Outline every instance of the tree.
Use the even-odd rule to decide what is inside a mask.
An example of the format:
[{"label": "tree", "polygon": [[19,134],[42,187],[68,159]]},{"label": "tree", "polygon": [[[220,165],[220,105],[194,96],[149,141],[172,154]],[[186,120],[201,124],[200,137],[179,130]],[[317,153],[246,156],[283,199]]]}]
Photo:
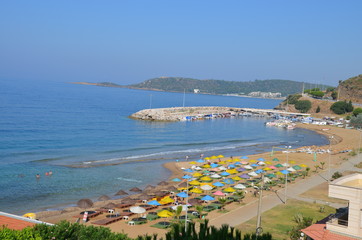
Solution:
[{"label": "tree", "polygon": [[308,217],[304,217],[300,212],[293,217],[293,220],[297,225],[293,227],[291,231],[289,231],[290,238],[293,240],[297,240],[300,239],[301,231],[301,229],[303,229],[313,224],[313,218]]},{"label": "tree", "polygon": [[334,99],[332,100],[336,100],[338,96],[338,93],[335,91],[334,91],[331,93],[331,97]]},{"label": "tree", "polygon": [[347,103],[346,108],[346,112],[352,112],[354,109],[353,105],[351,100]]},{"label": "tree", "polygon": [[320,91],[311,91],[310,94],[314,97],[318,98],[322,98],[324,96],[324,92]]},{"label": "tree", "polygon": [[353,116],[355,116],[355,117],[360,114],[362,113],[362,108],[355,108],[353,111]]},{"label": "tree", "polygon": [[295,103],[299,100],[298,99],[302,97],[300,94],[292,94],[294,95],[289,95],[285,101],[284,102],[288,104],[297,104]]},{"label": "tree", "polygon": [[325,162],[320,162],[321,167],[322,171],[324,168]]},{"label": "tree", "polygon": [[196,207],[196,211],[200,214],[199,215],[200,220],[202,218],[202,214],[204,207],[201,205],[197,205]]},{"label": "tree", "polygon": [[320,111],[320,106],[318,106],[316,110],[316,113],[319,113]]},{"label": "tree", "polygon": [[351,101],[348,103],[345,101],[340,101],[333,103],[330,108],[334,113],[339,114],[344,114],[344,113],[353,111],[353,107]]},{"label": "tree", "polygon": [[355,118],[355,116],[352,116],[350,121],[350,125],[356,128],[362,128],[362,114],[358,114]]},{"label": "tree", "polygon": [[339,178],[343,176],[340,172],[336,171],[338,172],[336,172],[332,175],[332,179],[334,180]]},{"label": "tree", "polygon": [[301,101],[297,101],[295,104],[295,108],[301,112],[304,113],[308,112],[311,108],[311,102],[308,100],[299,100]]},{"label": "tree", "polygon": [[174,211],[174,215],[177,220],[179,220],[179,216],[181,215],[182,211],[182,206],[177,206],[176,210]]}]

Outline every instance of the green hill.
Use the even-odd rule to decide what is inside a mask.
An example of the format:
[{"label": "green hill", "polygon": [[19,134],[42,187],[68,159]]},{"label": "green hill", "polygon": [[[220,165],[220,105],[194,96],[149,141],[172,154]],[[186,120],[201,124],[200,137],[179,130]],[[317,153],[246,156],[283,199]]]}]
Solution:
[{"label": "green hill", "polygon": [[[301,92],[303,87],[303,83],[289,80],[281,80],[277,79],[269,80],[259,80],[244,82],[217,80],[202,80],[190,78],[174,77],[161,77],[147,80],[141,83],[125,86],[132,88],[179,92],[194,92],[194,89],[199,89],[200,93],[217,94],[248,94],[251,92],[269,92],[276,93],[278,92],[285,96],[296,93]],[[309,83],[305,83],[305,89],[312,88],[316,85]],[[329,86],[323,85],[319,85],[320,88],[326,88]]]}]

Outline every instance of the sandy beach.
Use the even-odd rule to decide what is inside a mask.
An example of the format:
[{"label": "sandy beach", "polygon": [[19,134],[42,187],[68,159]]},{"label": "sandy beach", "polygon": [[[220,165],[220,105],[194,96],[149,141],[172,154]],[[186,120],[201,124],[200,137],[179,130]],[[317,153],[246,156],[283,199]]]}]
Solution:
[{"label": "sandy beach", "polygon": [[[334,169],[350,158],[352,154],[346,150],[356,151],[360,144],[360,132],[356,130],[346,129],[330,126],[325,126],[298,124],[298,127],[308,129],[327,136],[331,141],[331,145],[321,146],[308,146],[297,149],[292,149],[287,153],[281,149],[274,149],[272,157],[270,152],[263,153],[250,156],[248,160],[255,160],[260,158],[264,158],[267,165],[277,164],[272,160],[278,157],[280,163],[284,163],[288,160],[291,166],[302,164],[307,165],[310,169],[308,178],[316,174],[316,166],[318,172],[324,171],[328,171],[329,168]],[[118,204],[125,201],[123,198],[118,200],[96,201],[92,207],[85,209],[76,207],[66,208],[60,211],[49,211],[37,213],[37,218],[45,222],[56,223],[62,220],[66,220],[72,222],[81,221],[79,213],[83,211],[98,210],[110,203]],[[144,224],[132,226],[128,225],[126,220],[120,220],[114,223],[107,225],[112,231],[126,233],[131,237],[147,234],[149,235],[156,234],[160,236],[164,235],[167,230],[151,227],[155,223],[166,220],[163,218],[150,221]],[[225,211],[218,211],[216,210],[209,212],[206,218],[211,220],[212,224],[217,225],[224,224],[221,216],[228,212],[233,212],[241,215],[250,204],[257,201],[253,188],[247,188],[245,198],[240,202],[235,202],[225,205]],[[206,163],[189,164],[191,162],[170,162],[163,165],[172,172],[172,176],[167,181],[169,185],[158,185],[151,191],[155,192],[165,190],[176,187],[179,183],[172,182],[171,179],[176,178],[181,178],[185,173],[182,169],[190,168],[193,165],[201,166]],[[97,226],[91,223],[106,217],[104,213],[91,219],[87,222],[82,224]],[[270,191],[265,191],[265,195],[272,194],[276,191],[283,189],[283,186],[276,186]],[[210,161],[225,161],[229,163],[236,160],[226,156],[224,158]],[[313,151],[319,150],[319,153],[315,155],[307,152],[310,150]],[[148,211],[156,211],[164,207],[160,205],[157,209],[153,209]],[[121,212],[124,210],[116,207],[115,212]],[[138,199],[137,205],[142,204],[142,200]],[[331,147],[332,153],[326,152]],[[130,196],[126,196],[126,200],[130,200]],[[206,194],[212,195],[213,190]],[[236,222],[232,225],[237,225],[241,222]],[[137,199],[138,195],[131,197]],[[292,182],[290,188],[294,188]],[[296,182],[302,179],[297,178]],[[130,219],[138,216],[134,215]],[[222,181],[221,179],[216,181]]]}]

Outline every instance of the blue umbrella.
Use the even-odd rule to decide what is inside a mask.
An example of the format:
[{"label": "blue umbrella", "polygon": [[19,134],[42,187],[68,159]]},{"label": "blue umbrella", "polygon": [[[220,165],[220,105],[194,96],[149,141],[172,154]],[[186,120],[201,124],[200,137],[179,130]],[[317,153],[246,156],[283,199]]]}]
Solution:
[{"label": "blue umbrella", "polygon": [[197,160],[198,163],[201,163],[206,162],[202,159]]},{"label": "blue umbrella", "polygon": [[188,175],[185,175],[181,178],[185,179],[189,179],[192,178],[192,177]]},{"label": "blue umbrella", "polygon": [[227,168],[235,168],[235,165],[231,164],[227,166],[229,167]]},{"label": "blue umbrella", "polygon": [[227,184],[234,184],[234,181],[231,179],[224,179],[223,182]]},{"label": "blue umbrella", "polygon": [[250,165],[253,167],[258,167],[260,165],[254,164]]},{"label": "blue umbrella", "polygon": [[231,175],[227,172],[223,172],[219,175],[226,176],[228,176]]},{"label": "blue umbrella", "polygon": [[219,182],[214,182],[216,183],[211,184],[218,187],[221,187],[225,185]]},{"label": "blue umbrella", "polygon": [[280,172],[286,175],[287,174],[289,174],[289,171],[285,170],[281,170]]},{"label": "blue umbrella", "polygon": [[244,168],[238,168],[237,171],[241,172],[247,170]]},{"label": "blue umbrella", "polygon": [[243,165],[239,162],[240,161],[233,163],[236,165]]},{"label": "blue umbrella", "polygon": [[151,201],[146,204],[159,206],[161,205],[158,201],[154,200]]},{"label": "blue umbrella", "polygon": [[243,156],[242,159],[248,159],[248,157],[247,156]]},{"label": "blue umbrella", "polygon": [[218,166],[218,164],[214,163],[213,162],[210,166],[211,166],[211,168],[219,167]]},{"label": "blue umbrella", "polygon": [[250,179],[250,176],[246,174],[243,174],[239,176],[242,178],[245,179]]},{"label": "blue umbrella", "polygon": [[182,181],[178,178],[175,178],[171,180],[174,182],[178,182]]},{"label": "blue umbrella", "polygon": [[207,195],[202,198],[201,199],[201,200],[206,201],[211,201],[216,199],[208,195]]},{"label": "blue umbrella", "polygon": [[258,174],[265,172],[264,170],[260,169],[259,169],[254,172]]},{"label": "blue umbrella", "polygon": [[261,161],[265,161],[265,159],[263,158],[259,158],[256,160]]},{"label": "blue umbrella", "polygon": [[186,198],[189,197],[185,192],[181,192],[176,195],[177,196],[182,198]]},{"label": "blue umbrella", "polygon": [[186,169],[183,171],[188,172],[190,173],[194,171],[190,169]]}]

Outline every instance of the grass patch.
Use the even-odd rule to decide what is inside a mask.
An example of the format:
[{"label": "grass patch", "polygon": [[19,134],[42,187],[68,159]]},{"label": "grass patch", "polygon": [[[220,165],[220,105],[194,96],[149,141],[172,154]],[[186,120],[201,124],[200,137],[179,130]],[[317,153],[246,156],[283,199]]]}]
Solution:
[{"label": "grass patch", "polygon": [[[297,224],[293,221],[295,214],[300,213],[307,217],[312,217],[316,221],[324,218],[330,214],[335,213],[335,209],[329,206],[318,204],[307,203],[307,202],[292,199],[287,201],[287,205],[282,204],[277,206],[270,210],[262,214],[262,224],[263,232],[270,232],[273,236],[274,239],[289,239],[288,232],[291,228]],[[257,218],[256,217],[240,225],[236,226],[236,228],[241,230],[242,233],[250,233],[255,232]],[[321,206],[324,206],[324,211],[322,214],[320,211]]]}]

